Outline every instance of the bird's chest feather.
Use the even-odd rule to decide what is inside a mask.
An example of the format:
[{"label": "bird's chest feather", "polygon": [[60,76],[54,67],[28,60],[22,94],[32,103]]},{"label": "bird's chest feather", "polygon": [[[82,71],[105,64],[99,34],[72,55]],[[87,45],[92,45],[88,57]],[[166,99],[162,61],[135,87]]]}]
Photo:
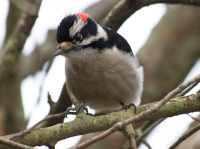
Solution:
[{"label": "bird's chest feather", "polygon": [[112,72],[112,68],[111,64],[106,64],[105,59],[98,58],[92,57],[92,58],[88,55],[89,56],[85,59],[81,61],[75,62],[75,63],[69,60],[66,61],[66,79],[67,83],[71,89],[74,93],[74,94],[78,96],[79,95],[83,97],[84,96],[85,97],[90,96],[90,98],[97,95],[99,96],[100,93],[104,91],[102,90],[108,90],[109,88],[109,83],[111,83],[110,72],[111,70]]},{"label": "bird's chest feather", "polygon": [[66,59],[66,81],[68,85],[78,100],[83,101],[88,98],[97,100],[108,99],[114,99],[121,98],[120,96],[124,94],[130,94],[127,93],[133,84],[134,73],[132,64],[134,60],[130,58],[130,56],[123,55],[114,49],[115,50],[106,50],[106,52],[99,53],[98,51],[82,51],[86,53],[81,53],[81,56],[77,55],[76,59],[70,60],[72,59]]}]

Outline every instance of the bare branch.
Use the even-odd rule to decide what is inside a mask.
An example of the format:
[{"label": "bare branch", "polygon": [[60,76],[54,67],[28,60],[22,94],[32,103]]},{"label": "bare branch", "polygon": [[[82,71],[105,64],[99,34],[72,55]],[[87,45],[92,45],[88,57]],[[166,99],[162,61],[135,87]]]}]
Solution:
[{"label": "bare branch", "polygon": [[184,96],[186,94],[192,89],[196,86],[198,85],[199,81],[198,81],[194,83],[181,93],[177,95],[177,97]]},{"label": "bare branch", "polygon": [[102,24],[104,26],[110,27],[113,30],[117,31],[119,28],[125,21],[128,18],[138,10],[142,8],[143,7],[148,6],[154,4],[160,3],[175,4],[185,4],[199,6],[200,4],[199,0],[193,0],[195,1],[187,0],[150,0],[146,1],[136,0],[122,0],[117,4],[116,4],[114,8],[109,12],[104,21]]},{"label": "bare branch", "polygon": [[15,142],[4,138],[0,137],[0,143],[4,144],[16,149],[35,149],[35,148],[25,145],[18,143]]},{"label": "bare branch", "polygon": [[62,113],[51,115],[48,116],[43,119],[28,129],[17,134],[10,137],[9,140],[14,139],[14,138],[22,136],[29,132],[39,125],[45,121],[49,119],[52,119],[64,116],[68,114],[75,114],[68,111],[70,110],[66,111]]},{"label": "bare branch", "polygon": [[135,138],[135,131],[132,126],[131,124],[126,126],[120,131],[128,138],[128,139],[130,147],[130,149],[137,149]]},{"label": "bare branch", "polygon": [[149,147],[147,148],[152,149],[150,145],[146,140],[146,139],[143,138],[142,141],[142,143],[146,145],[146,147]]},{"label": "bare branch", "polygon": [[200,122],[200,120],[191,116],[190,114],[186,114],[194,120],[198,122]]},{"label": "bare branch", "polygon": [[190,131],[179,138],[169,149],[173,149],[177,147],[178,145],[189,137],[194,133],[200,129],[200,125],[198,125],[198,126],[194,128]]},{"label": "bare branch", "polygon": [[137,149],[136,144],[135,138],[134,134],[129,134],[128,140],[129,140],[130,145],[130,149]]}]

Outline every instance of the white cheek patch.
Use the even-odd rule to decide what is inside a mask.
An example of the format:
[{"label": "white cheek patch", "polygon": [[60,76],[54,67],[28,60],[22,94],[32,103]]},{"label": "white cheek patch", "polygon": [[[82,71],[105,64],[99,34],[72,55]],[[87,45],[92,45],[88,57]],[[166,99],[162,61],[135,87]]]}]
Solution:
[{"label": "white cheek patch", "polygon": [[85,45],[90,44],[90,43],[99,39],[102,38],[106,41],[108,38],[107,34],[103,28],[97,24],[97,35],[95,36],[89,36],[88,38],[84,39],[80,45]]},{"label": "white cheek patch", "polygon": [[79,19],[75,21],[73,25],[70,29],[69,31],[70,37],[72,37],[84,27],[87,23],[87,21],[84,22],[82,19]]}]

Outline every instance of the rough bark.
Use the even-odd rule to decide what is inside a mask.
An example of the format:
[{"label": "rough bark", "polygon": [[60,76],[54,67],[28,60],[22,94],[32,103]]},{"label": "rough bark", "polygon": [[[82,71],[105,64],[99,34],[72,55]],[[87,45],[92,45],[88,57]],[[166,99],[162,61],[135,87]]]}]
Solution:
[{"label": "rough bark", "polygon": [[[106,130],[118,122],[120,122],[135,115],[134,108],[134,106],[126,111],[125,110],[117,112],[110,113],[106,115],[100,116],[95,117],[80,113],[72,122],[58,124],[50,127],[43,128],[39,128],[35,129],[21,137],[14,138],[13,141],[21,143],[26,145],[33,146],[40,145],[38,146],[44,145],[48,146],[50,145],[54,145],[59,141],[63,139],[78,135],[86,134],[88,133]],[[135,123],[147,121],[151,120],[155,120],[161,118],[170,117],[190,112],[199,111],[200,109],[199,105],[200,103],[200,94],[193,94],[193,95],[182,97],[174,98],[172,99],[159,109],[155,112],[135,121]],[[149,103],[151,104],[141,105],[137,107],[138,111],[137,114],[147,110],[148,109],[156,104],[157,103]],[[3,145],[0,145],[0,149],[3,148],[5,149],[8,148]],[[6,136],[6,138],[8,137],[10,136]]]}]

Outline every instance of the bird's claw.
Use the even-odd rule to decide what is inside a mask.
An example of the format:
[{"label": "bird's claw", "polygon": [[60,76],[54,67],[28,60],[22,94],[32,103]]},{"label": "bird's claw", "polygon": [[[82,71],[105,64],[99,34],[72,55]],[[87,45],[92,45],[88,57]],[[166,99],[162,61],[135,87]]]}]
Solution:
[{"label": "bird's claw", "polygon": [[[88,115],[88,108],[85,107],[83,102],[82,104],[81,102],[80,106],[77,111],[76,110],[76,107],[68,107],[66,111],[69,113],[67,114],[76,114],[77,115],[81,108],[82,108],[82,106]],[[73,110],[77,112],[69,112],[72,110]],[[67,118],[67,115],[64,116]]]},{"label": "bird's claw", "polygon": [[88,114],[88,108],[85,107],[83,102],[82,104],[81,102],[79,109],[78,107],[77,113],[78,115],[78,113],[82,107],[83,107],[87,114]]},{"label": "bird's claw", "polygon": [[127,109],[133,106],[135,109],[135,115],[137,111],[137,109],[134,103],[131,103],[127,105],[124,105],[124,103],[121,103],[122,107],[122,111],[123,110],[125,109],[127,112]]},{"label": "bird's claw", "polygon": [[[76,108],[74,107],[68,107],[66,111],[67,112],[69,112],[71,110],[76,110]],[[67,118],[68,118],[66,114],[65,116]]]}]

